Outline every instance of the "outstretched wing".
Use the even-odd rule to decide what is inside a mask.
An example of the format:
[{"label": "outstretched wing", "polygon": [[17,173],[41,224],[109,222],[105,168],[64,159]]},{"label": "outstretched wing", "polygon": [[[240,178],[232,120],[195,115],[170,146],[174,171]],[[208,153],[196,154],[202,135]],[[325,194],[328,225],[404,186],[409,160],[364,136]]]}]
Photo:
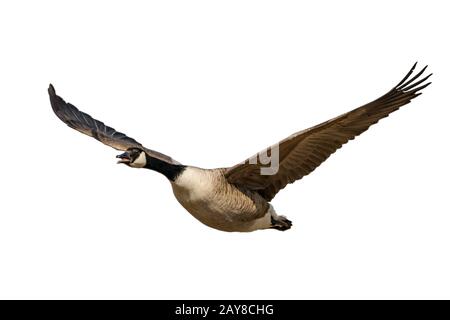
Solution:
[{"label": "outstretched wing", "polygon": [[141,144],[135,140],[109,126],[106,125],[102,122],[93,118],[89,115],[81,111],[73,105],[64,101],[61,97],[56,94],[54,87],[50,84],[48,91],[52,108],[57,117],[70,127],[78,131],[94,138],[106,145],[107,145],[115,149],[124,151],[130,148],[137,148],[142,150],[149,154],[149,155],[170,163],[179,163],[171,158],[161,153],[146,148]]},{"label": "outstretched wing", "polygon": [[367,104],[335,118],[313,127],[296,133],[281,141],[268,149],[279,151],[279,164],[278,171],[272,175],[261,175],[261,168],[268,167],[259,160],[261,156],[266,154],[265,150],[237,165],[227,169],[225,176],[229,182],[256,191],[269,201],[282,189],[288,184],[300,179],[310,173],[329,157],[333,153],[343,145],[365,131],[372,125],[409,102],[420,94],[420,90],[428,86],[431,82],[423,84],[431,75],[419,79],[427,67],[423,68],[420,72],[412,76],[417,62],[400,83],[383,96]]}]

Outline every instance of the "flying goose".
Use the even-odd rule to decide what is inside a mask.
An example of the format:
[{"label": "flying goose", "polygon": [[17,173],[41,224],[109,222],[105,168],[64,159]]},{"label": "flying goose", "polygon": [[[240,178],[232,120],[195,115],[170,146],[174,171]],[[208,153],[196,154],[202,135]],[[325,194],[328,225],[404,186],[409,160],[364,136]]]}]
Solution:
[{"label": "flying goose", "polygon": [[[52,108],[57,117],[70,127],[96,139],[109,146],[125,152],[117,156],[118,162],[134,168],[146,168],[163,174],[171,183],[175,197],[183,207],[202,223],[210,227],[224,231],[248,232],[261,229],[274,229],[283,231],[291,228],[292,224],[286,217],[277,214],[270,202],[279,191],[289,184],[309,174],[341,146],[365,131],[372,125],[409,102],[420,94],[420,90],[428,86],[431,82],[424,83],[431,75],[420,78],[427,67],[413,75],[417,62],[397,86],[376,100],[330,120],[292,135],[265,150],[230,168],[205,169],[181,164],[170,157],[159,152],[147,148],[137,141],[93,118],[65,101],[56,94],[54,87],[50,84],[48,91]],[[277,167],[271,169],[268,165],[272,156],[277,158]]]}]

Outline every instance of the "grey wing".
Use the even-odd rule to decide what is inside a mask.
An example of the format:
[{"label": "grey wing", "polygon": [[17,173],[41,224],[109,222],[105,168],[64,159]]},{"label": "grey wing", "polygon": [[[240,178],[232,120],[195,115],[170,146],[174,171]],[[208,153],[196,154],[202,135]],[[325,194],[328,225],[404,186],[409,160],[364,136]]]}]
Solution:
[{"label": "grey wing", "polygon": [[412,76],[416,63],[400,83],[383,96],[367,104],[335,118],[305,130],[301,131],[290,136],[269,148],[267,150],[279,150],[279,164],[278,171],[272,175],[261,175],[261,168],[267,166],[259,161],[261,154],[266,154],[266,150],[259,153],[239,164],[227,169],[225,176],[229,182],[256,191],[269,201],[282,189],[288,184],[300,179],[309,174],[345,143],[353,139],[383,118],[407,104],[414,98],[421,94],[420,90],[428,86],[431,82],[423,84],[431,75],[418,79],[424,72],[426,67],[414,76]]},{"label": "grey wing", "polygon": [[167,162],[172,163],[179,163],[171,158],[161,153],[145,148],[142,144],[113,128],[106,125],[102,122],[93,118],[89,115],[81,111],[73,105],[64,101],[61,97],[56,94],[54,87],[50,84],[48,91],[52,108],[57,117],[70,127],[78,131],[96,139],[104,144],[109,146],[115,149],[124,151],[130,148],[137,148],[144,151],[150,155]]}]

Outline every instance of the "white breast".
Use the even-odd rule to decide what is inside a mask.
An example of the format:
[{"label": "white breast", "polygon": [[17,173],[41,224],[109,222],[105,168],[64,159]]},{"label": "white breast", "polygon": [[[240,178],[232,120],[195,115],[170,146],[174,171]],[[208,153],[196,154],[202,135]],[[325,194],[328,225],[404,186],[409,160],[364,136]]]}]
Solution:
[{"label": "white breast", "polygon": [[208,226],[219,229],[224,229],[223,225],[231,224],[232,220],[231,213],[227,204],[223,201],[224,195],[220,193],[220,177],[217,172],[191,167],[187,167],[181,174],[172,184],[175,197],[182,206],[197,219]]},{"label": "white breast", "polygon": [[182,173],[175,181],[173,186],[175,191],[186,201],[197,201],[195,200],[205,201],[210,198],[214,190],[214,182],[210,174],[205,170],[193,167],[187,167]]}]

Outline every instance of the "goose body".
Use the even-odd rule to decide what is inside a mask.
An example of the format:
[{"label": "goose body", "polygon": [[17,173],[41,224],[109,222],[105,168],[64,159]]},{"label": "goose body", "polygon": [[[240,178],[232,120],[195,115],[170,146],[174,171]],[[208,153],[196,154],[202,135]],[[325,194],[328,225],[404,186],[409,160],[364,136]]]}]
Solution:
[{"label": "goose body", "polygon": [[248,232],[263,229],[288,230],[293,224],[285,217],[277,214],[270,202],[276,194],[288,184],[300,179],[310,173],[345,143],[365,131],[372,125],[409,102],[420,94],[420,90],[428,86],[430,82],[423,84],[431,75],[420,78],[425,71],[426,67],[413,76],[416,63],[401,82],[387,93],[374,101],[313,127],[296,133],[263,151],[230,168],[206,169],[184,165],[168,156],[145,147],[137,141],[93,118],[62,99],[51,84],[48,91],[53,110],[58,117],[70,127],[92,137],[109,146],[126,152],[117,156],[119,162],[133,168],[145,168],[161,173],[170,181],[175,197],[182,206],[198,220],[209,227],[224,231]]},{"label": "goose body", "polygon": [[214,169],[210,170],[193,167],[188,167],[172,182],[172,186],[174,194],[179,203],[198,220],[208,226],[223,231],[252,231],[260,229],[272,228],[272,217],[276,219],[276,215],[268,202],[257,193],[249,191],[228,183],[224,175],[226,169]]}]

